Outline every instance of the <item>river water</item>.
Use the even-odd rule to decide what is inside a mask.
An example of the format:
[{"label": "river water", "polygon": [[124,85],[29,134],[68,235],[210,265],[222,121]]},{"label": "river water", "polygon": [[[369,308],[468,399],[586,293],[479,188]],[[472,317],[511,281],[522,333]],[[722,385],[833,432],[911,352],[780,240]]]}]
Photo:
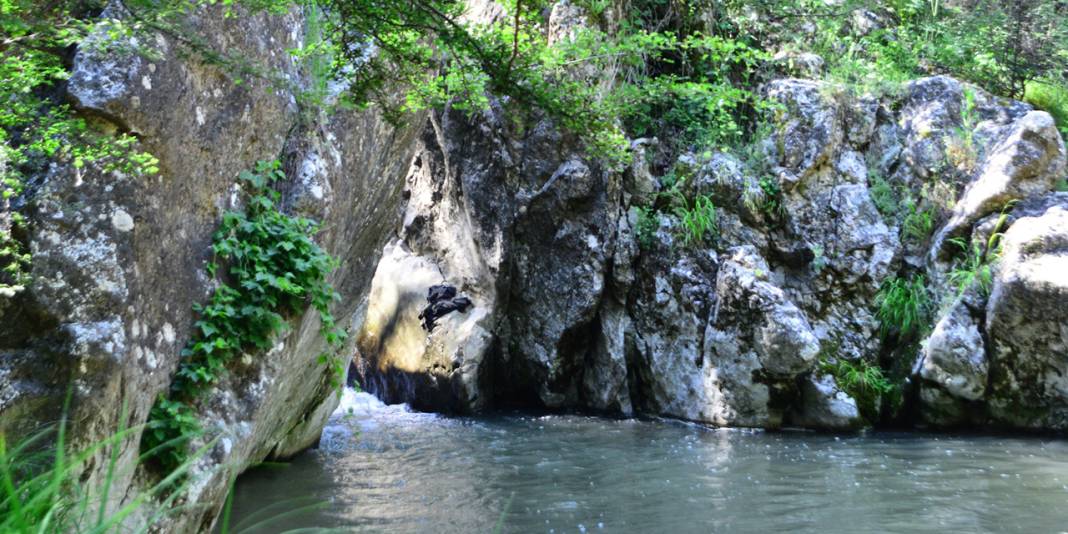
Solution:
[{"label": "river water", "polygon": [[569,415],[454,418],[411,412],[403,406],[385,406],[370,395],[348,391],[326,432],[321,446],[286,465],[257,468],[237,481],[231,525],[249,532],[277,532],[306,527],[335,528],[343,532],[609,532],[815,532],[1068,533],[1068,440],[888,433],[838,437],[812,433],[715,429],[665,420],[618,420]]}]

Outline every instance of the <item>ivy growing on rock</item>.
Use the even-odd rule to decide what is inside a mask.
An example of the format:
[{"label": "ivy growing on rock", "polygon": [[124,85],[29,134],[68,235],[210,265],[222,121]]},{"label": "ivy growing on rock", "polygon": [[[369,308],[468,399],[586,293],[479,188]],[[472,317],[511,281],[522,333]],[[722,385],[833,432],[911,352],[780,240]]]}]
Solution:
[{"label": "ivy growing on rock", "polygon": [[181,465],[187,457],[186,446],[181,441],[201,432],[194,405],[226,372],[228,364],[243,355],[269,351],[288,324],[287,318],[304,312],[309,306],[318,313],[321,333],[330,347],[319,360],[334,367],[334,386],[340,386],[344,370],[337,358],[332,357],[343,343],[346,333],[338,327],[329,309],[337,294],[325,278],[337,263],[311,237],[319,230],[315,221],[282,213],[279,206],[280,195],[270,184],[285,178],[278,162],[259,162],[254,172],[242,172],[239,179],[244,195],[244,209],[226,212],[213,239],[214,258],[205,268],[217,285],[208,304],[193,306],[200,319],[195,322],[193,337],[182,352],[182,359],[167,395],[159,398],[151,411],[141,446],[144,451],[162,448],[157,457],[165,471]]}]

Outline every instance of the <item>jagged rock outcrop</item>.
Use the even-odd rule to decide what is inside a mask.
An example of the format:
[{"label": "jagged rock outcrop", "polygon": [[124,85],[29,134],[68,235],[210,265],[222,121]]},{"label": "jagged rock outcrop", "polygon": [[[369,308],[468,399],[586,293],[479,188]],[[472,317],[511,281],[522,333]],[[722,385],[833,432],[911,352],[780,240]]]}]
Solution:
[{"label": "jagged rock outcrop", "polygon": [[[1064,366],[1068,359],[1063,334],[1064,287],[1068,281],[1056,263],[1063,254],[1059,243],[1068,238],[1068,226],[1063,225],[1065,193],[1051,193],[1055,181],[1065,179],[1065,145],[1048,114],[1029,110],[1019,103],[994,104],[989,96],[976,92],[977,109],[984,120],[975,125],[977,164],[945,224],[935,235],[928,256],[928,272],[942,301],[947,302],[925,342],[918,366],[920,419],[931,425],[1053,430],[1068,430],[1065,409]],[[961,290],[944,281],[951,270],[978,270],[980,277]],[[983,268],[993,271],[989,284],[981,280]],[[962,251],[959,243],[973,242]]]},{"label": "jagged rock outcrop", "polygon": [[1068,193],[1053,193],[1022,205],[1003,238],[1003,247],[989,297],[973,285],[942,317],[926,341],[920,376],[923,380],[921,395],[924,420],[932,424],[960,426],[964,425],[1041,430],[1062,430],[1068,427],[1068,384],[1065,380],[1068,355],[1064,306],[1068,282],[1064,269],[1068,238]]},{"label": "jagged rock outcrop", "polygon": [[[408,202],[400,247],[475,299],[477,314],[453,319],[428,337],[414,330],[403,342],[413,347],[403,358],[361,344],[361,382],[396,400],[419,401],[422,392],[388,384],[390,376],[405,376],[395,384],[430,383],[421,376],[446,377],[454,397],[425,409],[478,410],[504,404],[664,415],[723,425],[769,427],[788,425],[844,430],[864,424],[856,403],[818,365],[820,358],[874,361],[892,355],[901,374],[914,368],[922,420],[934,425],[957,424],[991,399],[988,384],[1009,373],[998,366],[989,340],[1006,313],[990,317],[986,300],[973,290],[932,323],[934,330],[919,354],[884,345],[874,299],[885,281],[906,271],[928,273],[937,297],[954,298],[946,276],[952,265],[929,251],[940,250],[939,239],[962,232],[992,232],[998,202],[973,200],[986,183],[1036,183],[1034,187],[1013,186],[1007,199],[1042,196],[1063,173],[1064,148],[1047,115],[1016,102],[1004,102],[944,76],[910,82],[898,96],[862,98],[821,82],[786,79],[768,83],[763,92],[783,105],[772,137],[756,146],[766,171],[725,153],[681,156],[672,173],[682,184],[660,183],[642,155],[655,140],[635,140],[635,164],[619,173],[597,168],[570,149],[572,141],[544,121],[519,140],[491,112],[472,121],[447,112],[429,125],[408,181]],[[911,197],[952,204],[930,245],[920,236],[906,236],[901,217],[879,212],[872,197],[878,180]],[[677,213],[644,211],[672,186],[689,198],[707,194],[717,205],[715,239],[687,243]],[[1052,393],[1029,397],[1041,377],[1028,375],[1022,391],[1007,396],[1050,410],[1059,391],[1058,381],[1042,379]],[[383,276],[381,290],[421,294],[427,288]],[[995,342],[1002,353],[1019,352],[1016,331]],[[761,183],[761,171],[775,176],[780,193]],[[1040,418],[1019,426],[1056,427],[1052,418]],[[1037,339],[1031,341],[1057,353],[1053,337]],[[380,326],[364,326],[369,339],[381,334]],[[445,339],[453,340],[445,355],[438,354]],[[964,131],[972,145],[959,146]],[[996,287],[1009,287],[1000,273]]]},{"label": "jagged rock outcrop", "polygon": [[361,367],[359,372],[374,379],[364,384],[364,388],[375,393],[388,402],[410,402],[416,409],[458,410],[478,402],[477,377],[464,375],[477,372],[490,337],[479,325],[486,319],[487,308],[484,300],[475,296],[472,310],[462,313],[452,313],[439,319],[437,328],[428,333],[422,326],[419,314],[426,304],[425,296],[428,288],[442,282],[446,278],[440,269],[425,258],[415,255],[403,242],[392,242],[386,247],[376,272],[364,321],[357,339],[357,348],[361,353],[378,355],[374,361],[359,361]]},{"label": "jagged rock outcrop", "polygon": [[1015,121],[1007,135],[991,149],[976,177],[969,185],[953,209],[952,217],[935,238],[934,254],[940,252],[945,245],[947,239],[964,233],[983,217],[1002,210],[1012,202],[1044,194],[1052,189],[1055,180],[1062,177],[1065,167],[1065,147],[1053,119],[1048,113],[1032,111]]},{"label": "jagged rock outcrop", "polygon": [[987,362],[984,343],[979,323],[972,314],[972,307],[962,298],[939,320],[924,346],[923,364],[919,375],[924,379],[938,384],[941,389],[953,396],[963,400],[972,401],[980,399],[984,394],[988,380],[989,367]]},{"label": "jagged rock outcrop", "polygon": [[[545,123],[521,141],[508,135],[507,126],[496,119],[498,110],[490,109],[475,124],[462,113],[446,113],[432,120],[424,132],[423,146],[412,165],[407,182],[408,203],[401,232],[403,254],[420,258],[439,271],[442,279],[473,300],[472,311],[452,319],[428,337],[409,329],[386,331],[383,325],[408,319],[405,311],[387,305],[383,310],[373,298],[370,310],[387,318],[364,324],[359,339],[424,347],[422,362],[442,360],[451,364],[435,367],[434,374],[465,393],[457,405],[464,409],[482,407],[494,392],[478,385],[494,381],[480,374],[494,372],[481,364],[490,349],[500,356],[499,369],[511,376],[512,388],[550,407],[575,403],[581,381],[569,371],[575,344],[590,345],[589,331],[605,286],[604,278],[618,219],[618,180],[607,179],[604,170],[577,158],[574,140],[568,141]],[[361,369],[393,369],[386,380],[364,382],[373,391],[401,391],[417,367],[399,366],[395,356],[360,341]],[[420,298],[427,291],[396,276],[376,276],[374,292],[398,293],[400,300]],[[450,330],[451,321],[462,321],[462,335]],[[418,379],[409,400],[422,396]],[[434,343],[437,335],[455,342],[443,345]],[[465,340],[494,340],[472,345]],[[490,336],[504,331],[507,337]]]},{"label": "jagged rock outcrop", "polygon": [[[211,236],[224,210],[234,207],[236,176],[259,160],[282,159],[291,181],[282,185],[286,209],[318,218],[325,229],[316,239],[341,262],[329,278],[343,298],[333,313],[348,327],[367,292],[381,250],[399,215],[401,180],[415,143],[411,132],[388,127],[372,113],[342,113],[328,119],[298,108],[295,93],[305,76],[285,50],[298,47],[304,28],[299,13],[231,19],[205,8],[189,23],[218,47],[276,69],[296,85],[287,91],[253,78],[237,86],[221,70],[182,52],[176,41],[160,34],[152,44],[153,59],[85,45],[76,55],[67,92],[81,114],[95,116],[139,137],[144,149],[159,157],[159,175],[142,178],[55,163],[42,175],[33,177],[26,197],[34,284],[0,309],[0,427],[12,432],[17,421],[55,422],[69,390],[74,444],[90,444],[113,433],[124,415],[130,426],[143,424],[157,395],[166,392],[194,319],[191,305],[205,301],[211,289],[203,268],[210,255]],[[208,530],[226,494],[231,472],[270,457],[287,457],[313,444],[336,401],[330,371],[316,360],[325,347],[318,333],[318,315],[290,317],[290,329],[267,354],[249,354],[199,403],[199,417],[210,436],[220,435],[216,446],[196,463],[197,481],[188,498],[189,512],[158,526],[163,531]],[[124,444],[110,496],[120,505],[151,479],[135,467],[139,432]],[[108,467],[102,456],[85,476],[91,488]]]}]

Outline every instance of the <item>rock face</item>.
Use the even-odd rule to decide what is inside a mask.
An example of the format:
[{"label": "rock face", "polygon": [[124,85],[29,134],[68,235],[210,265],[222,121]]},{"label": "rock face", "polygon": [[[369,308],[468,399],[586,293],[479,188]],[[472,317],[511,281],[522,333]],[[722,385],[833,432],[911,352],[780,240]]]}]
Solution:
[{"label": "rock face", "polygon": [[856,401],[845,392],[839,389],[833,378],[828,375],[812,374],[805,379],[801,386],[801,398],[792,417],[797,424],[812,428],[818,428],[842,431],[854,430],[861,427],[865,424],[859,412]]},{"label": "rock face", "polygon": [[954,208],[952,217],[937,237],[935,251],[939,250],[939,245],[944,245],[947,238],[965,232],[982,217],[1000,211],[1009,203],[1044,194],[1052,189],[1054,181],[1062,176],[1065,168],[1065,152],[1064,143],[1051,116],[1047,113],[1032,111],[1014,122],[1008,135],[992,148],[977,176],[968,186],[963,195]]},{"label": "rock face", "polygon": [[1005,234],[1003,256],[987,306],[986,329],[990,342],[989,355],[992,376],[989,388],[991,416],[1002,424],[1030,428],[1068,428],[1068,305],[1068,194],[1056,194],[1057,201],[1041,214],[1017,219]]},{"label": "rock face", "polygon": [[[486,406],[494,390],[478,385],[491,383],[492,366],[483,365],[486,353],[491,350],[500,356],[500,370],[511,376],[510,397],[517,399],[520,394],[547,406],[558,407],[575,403],[581,382],[569,371],[575,344],[590,345],[593,319],[605,287],[605,271],[616,229],[618,181],[578,159],[557,131],[541,124],[522,144],[509,140],[493,109],[481,116],[482,124],[474,124],[461,113],[445,113],[433,119],[424,132],[422,146],[409,171],[406,194],[409,200],[395,253],[426,268],[473,300],[472,310],[448,319],[429,336],[415,329],[387,331],[388,321],[366,321],[359,336],[360,369],[391,369],[380,381],[364,380],[364,386],[373,391],[401,391],[407,389],[415,369],[434,367],[433,373],[456,383],[449,388],[464,392],[454,407],[461,410]],[[373,293],[399,294],[400,301],[421,299],[428,287],[410,283],[400,276],[376,276]],[[425,348],[414,353],[377,350],[378,341]],[[423,389],[416,384],[409,398],[387,394],[388,398],[419,401]],[[410,314],[387,307],[385,314],[404,323]],[[400,359],[417,357],[422,352],[422,365],[403,365]],[[379,303],[372,298],[369,309],[377,313]],[[507,330],[508,336],[500,339],[491,334]],[[432,361],[447,362],[442,366],[429,366]]]},{"label": "rock face", "polygon": [[924,419],[934,424],[949,425],[972,425],[1039,430],[1068,429],[1068,367],[1068,349],[1064,300],[1068,294],[1068,278],[1065,274],[1068,233],[1068,193],[1052,193],[1035,201],[1022,204],[1016,210],[1020,213],[1003,236],[1003,247],[989,298],[974,287],[968,290],[940,320],[926,343],[920,376],[924,380],[921,395]]},{"label": "rock face", "polygon": [[[364,388],[375,393],[388,402],[410,401],[417,409],[455,410],[477,401],[478,392],[467,388],[474,380],[464,378],[464,368],[477,372],[479,359],[464,359],[465,354],[481,355],[488,337],[482,334],[479,324],[485,319],[486,309],[479,299],[475,299],[474,309],[464,313],[452,313],[440,319],[434,331],[428,333],[422,326],[419,314],[426,305],[426,289],[442,282],[444,277],[438,267],[421,257],[415,255],[401,242],[391,242],[386,248],[374,278],[372,291],[362,328],[357,339],[357,347],[360,352],[377,355],[377,359],[360,361],[360,373],[373,378],[364,384]],[[453,335],[443,336],[438,331],[449,331]]]},{"label": "rock face", "polygon": [[[1066,357],[1063,328],[1064,291],[1068,278],[1058,267],[1068,230],[1063,224],[1065,193],[1051,193],[1054,183],[1065,178],[1065,145],[1049,116],[1014,102],[997,102],[981,92],[974,93],[979,122],[974,127],[976,164],[959,188],[960,194],[945,223],[936,233],[927,255],[927,271],[945,305],[924,344],[918,367],[920,419],[933,426],[970,426],[1043,430],[1068,430],[1065,414],[1066,390],[1063,381]],[[962,85],[948,78],[938,78],[938,83],[916,82],[916,86],[926,86],[914,107],[925,110],[927,138],[944,136],[951,121],[945,118]],[[977,266],[962,256],[981,254],[983,268],[992,271],[989,284],[979,280],[959,289],[946,283],[946,272],[975,270]],[[913,161],[938,161],[938,148],[904,149],[914,155]],[[972,241],[966,252],[956,245]],[[916,122],[908,126],[916,132]]]},{"label": "rock face", "polygon": [[971,308],[962,301],[957,304],[939,320],[925,344],[923,365],[920,374],[922,378],[936,384],[949,395],[968,401],[974,401],[983,397],[988,380],[988,366],[983,339],[978,324],[971,313]]},{"label": "rock face", "polygon": [[[1064,171],[1064,146],[1047,115],[1015,102],[1003,102],[945,76],[908,83],[901,95],[885,99],[855,96],[816,81],[785,79],[768,83],[764,94],[783,105],[773,135],[755,146],[766,166],[762,170],[724,153],[681,156],[672,173],[681,183],[662,182],[652,174],[641,152],[656,140],[636,140],[635,164],[621,171],[598,168],[546,121],[520,139],[492,111],[471,119],[447,111],[430,121],[408,178],[401,241],[386,248],[428,275],[400,277],[394,259],[382,262],[372,295],[390,295],[387,302],[418,301],[431,283],[455,284],[475,301],[474,311],[448,320],[431,335],[368,315],[357,354],[358,381],[392,401],[408,401],[423,409],[468,412],[509,405],[664,415],[713,424],[771,428],[788,425],[847,431],[865,425],[856,402],[819,368],[820,359],[872,362],[890,357],[902,360],[890,366],[914,385],[904,392],[917,396],[920,419],[931,425],[975,424],[1061,429],[1062,376],[1060,314],[1051,310],[1032,329],[1018,327],[1035,316],[1013,304],[1015,297],[1061,303],[1055,279],[1041,283],[1037,274],[1061,256],[1052,212],[1010,215],[994,228],[1004,200],[1042,198]],[[948,311],[935,318],[914,366],[911,351],[883,344],[875,297],[886,280],[909,273],[925,274]],[[976,288],[960,296],[947,280],[961,264],[947,245],[951,237],[1005,231],[1005,254],[990,301]],[[907,236],[902,216],[880,212],[874,199],[881,182],[903,195],[953,206],[934,218],[933,236]],[[686,239],[680,214],[664,207],[663,197],[673,187],[690,199],[705,194],[716,204],[716,231],[702,240]],[[1050,235],[1025,238],[1045,245],[1013,245],[1033,223]],[[1033,419],[1009,419],[1008,413],[1023,402],[1035,412]],[[401,325],[416,315],[384,305]],[[954,148],[968,151],[967,161],[955,162]],[[969,127],[970,146],[955,144]],[[778,192],[760,181],[774,175]]]},{"label": "rock face", "polygon": [[[415,142],[412,132],[390,128],[372,114],[341,114],[329,119],[303,120],[293,93],[253,80],[238,86],[216,69],[188,57],[167,37],[152,42],[159,58],[150,60],[86,46],[76,54],[68,92],[78,109],[138,135],[146,150],[159,157],[159,175],[141,178],[56,164],[35,179],[28,213],[34,283],[12,301],[0,303],[0,429],[14,432],[19,421],[54,422],[69,389],[75,443],[90,444],[115,432],[123,415],[129,426],[143,424],[156,397],[167,390],[193,322],[192,305],[205,300],[212,289],[204,272],[213,233],[224,210],[234,207],[236,175],[259,160],[281,159],[291,180],[282,186],[286,208],[319,219],[325,229],[316,239],[341,262],[329,279],[344,298],[334,312],[340,324],[349,325],[368,292],[379,254],[399,215],[401,182]],[[316,360],[324,348],[315,314],[290,318],[290,329],[268,354],[251,355],[235,367],[199,406],[199,419],[221,438],[194,470],[207,477],[195,485],[189,499],[191,512],[164,526],[164,531],[208,530],[227,491],[229,471],[273,457],[287,457],[315,443],[322,426],[336,402],[329,371]],[[280,70],[298,85],[305,75],[283,50],[298,46],[304,30],[299,14],[229,20],[208,9],[191,23],[221,47]],[[112,493],[116,506],[146,480],[134,467],[139,435],[126,442]],[[91,482],[102,476],[108,464],[103,456],[87,476]]]}]

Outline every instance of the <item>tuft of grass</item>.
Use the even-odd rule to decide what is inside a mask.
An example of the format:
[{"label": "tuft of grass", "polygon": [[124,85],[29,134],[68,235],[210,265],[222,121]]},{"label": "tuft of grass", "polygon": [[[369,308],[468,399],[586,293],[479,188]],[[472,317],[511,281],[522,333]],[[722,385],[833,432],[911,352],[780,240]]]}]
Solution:
[{"label": "tuft of grass", "polygon": [[902,232],[905,237],[919,243],[925,243],[931,236],[935,227],[935,222],[937,211],[935,207],[926,202],[917,202],[910,197],[905,199],[902,207],[904,215],[902,221]]},{"label": "tuft of grass", "polygon": [[937,199],[933,198],[932,189],[925,186],[920,192],[918,201],[910,190],[903,188],[896,188],[892,185],[876,171],[869,170],[869,195],[877,210],[890,225],[900,221],[902,237],[917,243],[925,243],[933,233],[939,213]]},{"label": "tuft of grass", "polygon": [[[136,496],[125,505],[117,509],[107,506],[112,502],[113,483],[118,476],[119,459],[124,443],[141,431],[142,427],[126,427],[124,414],[119,430],[105,439],[80,450],[73,450],[68,443],[66,415],[62,417],[59,424],[37,432],[15,444],[8,443],[6,435],[0,434],[0,532],[16,534],[71,532],[98,534],[130,530],[127,520],[150,500],[158,502],[157,512],[134,532],[144,532],[160,519],[177,511],[174,503],[183,495],[192,479],[186,476],[195,462],[214,446],[214,440],[198,450],[166,477]],[[97,487],[87,487],[82,475],[90,469],[101,452],[109,457],[103,482]],[[137,460],[139,464],[156,451],[148,451]],[[180,441],[188,440],[191,436],[181,436]],[[171,442],[160,446],[174,446]]]},{"label": "tuft of grass", "polygon": [[694,200],[692,206],[684,205],[676,208],[676,215],[680,216],[684,241],[689,245],[695,245],[701,243],[707,235],[711,235],[714,240],[717,236],[717,219],[716,208],[711,198],[706,195],[698,195]]},{"label": "tuft of grass", "polygon": [[869,183],[870,181],[869,193],[873,203],[878,211],[884,218],[889,219],[896,218],[900,210],[899,199],[899,195],[892,185],[874,169],[869,169]]},{"label": "tuft of grass", "polygon": [[[194,465],[216,445],[219,437],[209,440],[164,478],[130,498],[126,504],[116,509],[114,481],[129,473],[121,473],[119,460],[127,442],[145,429],[144,425],[128,427],[125,407],[118,430],[106,438],[83,448],[75,449],[69,445],[67,416],[63,415],[57,425],[48,426],[13,444],[9,443],[6,435],[0,432],[0,532],[7,534],[46,534],[56,532],[85,534],[128,533],[144,533],[168,518],[188,509],[190,505],[179,505],[196,479],[189,476]],[[234,527],[229,524],[233,495],[233,477],[219,524],[219,531],[225,534],[256,531],[281,519],[324,508],[328,503],[310,498],[275,503],[251,514]],[[102,456],[106,457],[106,470],[102,481],[94,486],[87,485],[84,476]],[[162,443],[158,449],[143,452],[129,469],[136,469],[164,448],[176,447],[180,443]],[[154,511],[151,516],[139,511],[150,501]],[[195,435],[179,436],[176,441],[189,442]]]},{"label": "tuft of grass", "polygon": [[989,295],[993,284],[993,267],[1000,258],[1002,251],[1002,238],[1004,234],[1002,230],[1007,221],[1010,205],[1004,209],[998,219],[990,236],[984,243],[980,240],[967,241],[962,238],[955,238],[948,240],[954,245],[960,248],[964,254],[963,258],[954,265],[947,275],[949,282],[957,288],[958,296],[963,293],[975,283],[978,287],[979,293],[983,296]]},{"label": "tuft of grass", "polygon": [[833,377],[839,387],[857,402],[858,411],[870,424],[878,421],[883,398],[896,402],[896,398],[900,396],[900,387],[889,380],[880,367],[863,360],[853,361],[838,357],[825,357],[820,358],[819,365],[820,371]]},{"label": "tuft of grass", "polygon": [[881,324],[882,336],[886,337],[895,336],[899,340],[911,339],[921,333],[929,321],[932,309],[931,300],[926,285],[926,278],[922,275],[916,275],[907,279],[896,277],[885,281],[875,298],[876,314]]},{"label": "tuft of grass", "polygon": [[985,250],[979,242],[972,241],[971,243],[962,238],[953,238],[948,241],[959,248],[965,253],[963,259],[956,263],[947,276],[950,283],[956,287],[958,296],[963,293],[975,283],[981,295],[988,295],[992,287],[993,279],[993,274],[991,262],[992,258],[988,258]]},{"label": "tuft of grass", "polygon": [[957,169],[963,172],[969,172],[975,167],[978,156],[974,141],[974,131],[979,119],[975,103],[975,94],[973,90],[965,89],[961,112],[961,125],[956,130],[954,135],[946,138],[946,153],[947,157]]},{"label": "tuft of grass", "polygon": [[786,212],[785,207],[782,201],[782,191],[778,180],[769,176],[760,179],[758,184],[763,193],[763,199],[760,205],[761,211],[771,220],[780,220],[785,216]]}]

